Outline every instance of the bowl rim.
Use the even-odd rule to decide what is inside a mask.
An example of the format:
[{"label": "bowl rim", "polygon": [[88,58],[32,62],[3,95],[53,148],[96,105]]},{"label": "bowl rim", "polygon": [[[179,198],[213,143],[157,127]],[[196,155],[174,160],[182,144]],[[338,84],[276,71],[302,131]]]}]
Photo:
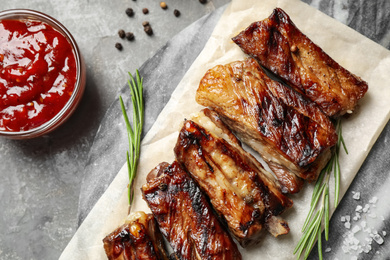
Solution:
[{"label": "bowl rim", "polygon": [[0,130],[0,136],[12,138],[21,138],[36,137],[44,134],[50,132],[52,127],[54,127],[58,124],[60,124],[68,118],[72,112],[74,103],[79,101],[80,97],[84,90],[85,79],[83,79],[83,69],[84,65],[80,50],[73,36],[63,24],[53,17],[42,12],[30,9],[7,9],[9,10],[0,11],[0,20],[11,19],[24,19],[37,20],[48,24],[65,36],[70,43],[75,56],[76,64],[76,81],[72,95],[61,110],[53,117],[48,121],[38,126],[28,130],[18,131],[8,131]]}]

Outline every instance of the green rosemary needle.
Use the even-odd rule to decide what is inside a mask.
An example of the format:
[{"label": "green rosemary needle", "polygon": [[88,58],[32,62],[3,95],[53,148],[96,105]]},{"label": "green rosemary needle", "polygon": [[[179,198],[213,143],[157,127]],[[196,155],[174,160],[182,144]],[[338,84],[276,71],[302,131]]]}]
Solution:
[{"label": "green rosemary needle", "polygon": [[130,79],[128,83],[130,91],[133,110],[132,121],[133,126],[131,126],[122,97],[119,97],[121,107],[127,130],[129,145],[129,149],[126,154],[127,163],[129,179],[128,191],[129,207],[132,204],[134,195],[133,182],[136,176],[137,169],[140,152],[141,136],[144,122],[144,111],[143,88],[143,78],[140,77],[138,69],[136,72],[136,80],[129,72]]},{"label": "green rosemary needle", "polygon": [[323,260],[322,249],[322,238],[321,240],[322,227],[324,227],[325,235],[325,239],[328,240],[329,236],[329,217],[330,212],[329,189],[329,183],[332,172],[334,173],[335,188],[334,201],[334,207],[336,208],[339,202],[340,184],[340,177],[341,173],[340,169],[339,156],[340,148],[342,145],[347,155],[348,153],[342,134],[341,120],[339,118],[336,123],[336,130],[339,138],[332,152],[332,157],[321,172],[314,187],[309,212],[304,223],[302,230],[303,234],[294,251],[294,254],[298,253],[296,258],[299,259],[304,251],[304,258],[306,260],[317,238],[318,254],[319,260]]}]

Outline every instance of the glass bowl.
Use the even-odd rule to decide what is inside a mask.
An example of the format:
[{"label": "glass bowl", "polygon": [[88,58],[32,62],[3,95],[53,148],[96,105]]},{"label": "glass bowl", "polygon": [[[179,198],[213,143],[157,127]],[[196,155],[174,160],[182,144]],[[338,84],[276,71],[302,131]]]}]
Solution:
[{"label": "glass bowl", "polygon": [[74,89],[69,99],[59,112],[49,120],[44,123],[29,130],[15,131],[0,130],[0,136],[13,139],[28,139],[33,138],[47,134],[55,130],[69,118],[75,110],[80,101],[85,89],[86,81],[86,71],[84,61],[77,44],[70,32],[59,22],[55,19],[43,13],[37,11],[25,9],[11,9],[11,10],[0,11],[0,21],[5,20],[32,20],[46,23],[52,27],[66,38],[72,47],[74,53],[76,65],[76,79]]}]

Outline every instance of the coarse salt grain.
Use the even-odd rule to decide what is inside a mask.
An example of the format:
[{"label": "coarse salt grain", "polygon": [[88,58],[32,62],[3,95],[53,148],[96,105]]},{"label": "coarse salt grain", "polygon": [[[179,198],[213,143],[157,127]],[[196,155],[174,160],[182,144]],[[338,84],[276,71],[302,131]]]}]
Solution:
[{"label": "coarse salt grain", "polygon": [[346,246],[342,246],[342,251],[343,249],[344,253],[349,253],[349,248]]},{"label": "coarse salt grain", "polygon": [[344,224],[345,228],[350,229],[351,225],[351,223],[349,222],[345,222]]},{"label": "coarse salt grain", "polygon": [[358,205],[355,210],[357,212],[362,212],[363,207],[360,205]]},{"label": "coarse salt grain", "polygon": [[371,251],[372,248],[371,245],[369,245],[362,250],[367,254]]},{"label": "coarse salt grain", "polygon": [[354,192],[353,197],[353,199],[358,200],[360,199],[360,192]]},{"label": "coarse salt grain", "polygon": [[380,245],[384,243],[384,239],[378,234],[375,234],[373,237],[374,241],[378,244]]},{"label": "coarse salt grain", "polygon": [[361,217],[360,213],[358,212],[356,212],[355,216],[353,218],[354,221],[356,221],[360,219]]},{"label": "coarse salt grain", "polygon": [[371,233],[371,229],[372,228],[368,227],[362,230],[366,233]]},{"label": "coarse salt grain", "polygon": [[355,233],[359,232],[361,229],[357,224],[356,227],[355,225],[352,229],[352,232]]},{"label": "coarse salt grain", "polygon": [[378,199],[375,195],[373,198],[369,200],[369,203],[374,204],[376,204],[378,200]]}]

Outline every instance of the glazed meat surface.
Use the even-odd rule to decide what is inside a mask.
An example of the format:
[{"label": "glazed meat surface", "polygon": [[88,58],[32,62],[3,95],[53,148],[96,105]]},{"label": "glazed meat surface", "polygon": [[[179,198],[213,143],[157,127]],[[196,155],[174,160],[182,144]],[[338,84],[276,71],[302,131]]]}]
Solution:
[{"label": "glazed meat surface", "polygon": [[168,260],[169,258],[165,248],[162,235],[159,230],[156,222],[151,214],[146,214],[143,212],[135,212],[130,215],[126,221],[126,223],[115,230],[103,239],[104,247],[107,256],[109,260]]},{"label": "glazed meat surface", "polygon": [[224,65],[219,65],[209,70],[202,79],[196,94],[196,101],[200,104],[211,108],[217,112],[225,123],[238,134],[242,141],[246,143],[259,153],[278,177],[284,192],[294,193],[299,191],[302,185],[300,178],[312,181],[316,179],[320,170],[324,167],[330,157],[330,148],[337,142],[337,136],[333,124],[323,112],[312,102],[305,99],[298,93],[287,86],[269,78],[253,58],[249,58],[243,61],[239,61]]},{"label": "glazed meat surface", "polygon": [[270,173],[266,172],[258,161],[241,147],[240,143],[214,112],[207,109],[193,116],[190,120],[186,120],[179,134],[178,140],[174,150],[178,161],[183,164],[209,198],[211,203],[218,214],[224,218],[231,232],[243,247],[259,243],[262,236],[261,230],[265,228],[275,237],[289,232],[288,223],[277,216],[292,205],[292,201],[282,194],[276,180]]},{"label": "glazed meat surface", "polygon": [[270,17],[262,21],[253,23],[247,28],[232,39],[245,53],[257,59],[260,64],[279,76],[299,92],[311,100],[318,104],[325,114],[329,116],[338,116],[353,111],[359,99],[362,98],[368,89],[367,83],[345,69],[330,57],[319,47],[315,44],[297,28],[286,13],[281,9],[277,8],[273,12]]},{"label": "glazed meat surface", "polygon": [[178,259],[241,259],[241,255],[231,237],[223,228],[212,209],[209,203],[194,180],[187,174],[177,161],[170,164],[166,163],[162,163],[150,172],[147,178],[148,182],[142,186],[143,197],[149,206],[159,225],[162,234],[166,237],[173,249]]}]

